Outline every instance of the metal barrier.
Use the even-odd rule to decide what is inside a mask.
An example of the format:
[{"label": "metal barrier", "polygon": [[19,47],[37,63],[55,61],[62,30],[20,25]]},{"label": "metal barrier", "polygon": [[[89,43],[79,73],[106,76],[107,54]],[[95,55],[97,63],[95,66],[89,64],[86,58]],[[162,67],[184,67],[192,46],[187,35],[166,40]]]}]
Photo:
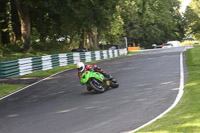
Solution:
[{"label": "metal barrier", "polygon": [[34,57],[26,58],[15,60],[3,62],[0,62],[0,78],[16,77],[28,74],[35,72],[48,70],[56,67],[69,65],[70,64],[76,64],[79,62],[88,62],[93,61],[110,58],[128,54],[127,53],[127,49],[118,49],[116,50],[109,50],[97,51],[74,53],[65,53],[59,54],[49,55],[38,57]]}]

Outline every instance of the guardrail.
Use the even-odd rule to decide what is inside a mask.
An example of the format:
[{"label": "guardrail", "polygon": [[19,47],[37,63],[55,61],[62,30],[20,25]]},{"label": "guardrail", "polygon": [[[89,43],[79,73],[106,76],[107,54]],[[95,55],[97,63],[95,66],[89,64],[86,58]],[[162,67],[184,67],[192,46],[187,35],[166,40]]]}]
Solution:
[{"label": "guardrail", "polygon": [[61,66],[65,66],[71,64],[76,64],[79,62],[87,62],[104,59],[115,57],[128,54],[127,53],[127,49],[119,49],[115,50],[109,50],[97,51],[74,53],[66,53],[49,55],[37,57],[33,57],[20,59],[9,61],[4,62],[0,62],[0,78],[3,78],[16,77],[28,74],[35,72],[47,70],[57,67]]}]

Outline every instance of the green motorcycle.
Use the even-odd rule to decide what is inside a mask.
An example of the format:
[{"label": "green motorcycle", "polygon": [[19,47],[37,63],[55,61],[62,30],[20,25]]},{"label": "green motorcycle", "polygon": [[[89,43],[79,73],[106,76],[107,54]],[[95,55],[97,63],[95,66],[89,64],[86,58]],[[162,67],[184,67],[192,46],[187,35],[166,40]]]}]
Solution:
[{"label": "green motorcycle", "polygon": [[115,79],[110,75],[105,76],[102,74],[98,72],[96,72],[93,70],[90,70],[86,71],[82,74],[81,79],[81,84],[83,84],[91,88],[97,92],[101,92],[100,93],[104,92],[111,87],[114,88],[118,88],[119,85]]}]

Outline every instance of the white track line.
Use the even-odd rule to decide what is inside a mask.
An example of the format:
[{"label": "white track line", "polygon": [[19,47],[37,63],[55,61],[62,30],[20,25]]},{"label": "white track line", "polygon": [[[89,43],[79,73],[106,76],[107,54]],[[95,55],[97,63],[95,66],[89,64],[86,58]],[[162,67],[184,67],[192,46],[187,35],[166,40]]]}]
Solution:
[{"label": "white track line", "polygon": [[180,53],[180,80],[179,91],[176,98],[174,102],[168,109],[152,120],[137,128],[131,131],[122,132],[125,133],[132,133],[137,131],[142,128],[143,128],[148,125],[154,122],[158,119],[160,118],[170,111],[177,105],[181,98],[184,92],[184,75],[183,60],[183,52],[186,51],[187,48],[185,46],[184,50]]},{"label": "white track line", "polygon": [[75,68],[70,68],[72,69],[68,69],[57,73],[43,79],[34,83],[27,86],[14,92],[7,95],[1,98],[0,99],[1,100],[5,99],[6,98],[17,93],[30,87],[36,84],[48,79],[54,76],[67,71],[74,69]]}]

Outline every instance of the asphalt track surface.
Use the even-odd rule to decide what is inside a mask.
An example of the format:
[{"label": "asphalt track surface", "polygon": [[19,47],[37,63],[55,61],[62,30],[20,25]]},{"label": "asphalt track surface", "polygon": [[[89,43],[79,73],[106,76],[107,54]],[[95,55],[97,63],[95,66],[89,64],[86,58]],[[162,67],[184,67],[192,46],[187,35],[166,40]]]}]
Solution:
[{"label": "asphalt track surface", "polygon": [[140,53],[132,56],[118,58],[96,63],[99,66],[103,68],[103,70],[112,75],[117,79],[120,85],[118,89],[111,89],[102,94],[98,94],[94,92],[87,92],[85,86],[80,85],[77,75],[77,71],[74,69],[64,72],[36,84],[26,89],[8,97],[0,101],[0,133],[118,133],[135,129],[153,119],[163,112],[172,105],[178,93],[180,78],[180,54],[184,47],[177,48],[164,49]]}]

